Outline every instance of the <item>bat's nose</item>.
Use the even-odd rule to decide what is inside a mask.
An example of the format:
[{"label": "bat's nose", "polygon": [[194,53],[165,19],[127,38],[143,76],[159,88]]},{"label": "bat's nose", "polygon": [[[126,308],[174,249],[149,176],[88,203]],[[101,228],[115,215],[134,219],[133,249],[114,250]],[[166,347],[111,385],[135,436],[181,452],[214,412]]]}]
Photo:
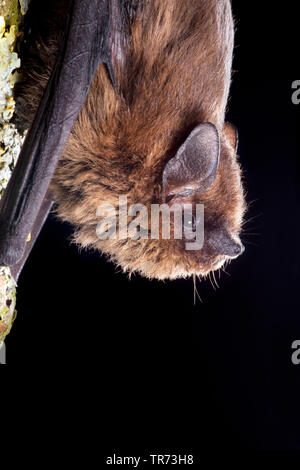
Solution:
[{"label": "bat's nose", "polygon": [[245,249],[244,245],[240,242],[232,242],[232,243],[227,245],[224,250],[224,254],[230,257],[231,258],[235,258],[241,255],[245,250]]},{"label": "bat's nose", "polygon": [[243,253],[245,249],[238,236],[231,233],[225,229],[221,228],[221,229],[218,228],[217,230],[213,231],[209,234],[208,244],[208,248],[211,254],[219,256],[226,256],[233,259],[239,256]]}]

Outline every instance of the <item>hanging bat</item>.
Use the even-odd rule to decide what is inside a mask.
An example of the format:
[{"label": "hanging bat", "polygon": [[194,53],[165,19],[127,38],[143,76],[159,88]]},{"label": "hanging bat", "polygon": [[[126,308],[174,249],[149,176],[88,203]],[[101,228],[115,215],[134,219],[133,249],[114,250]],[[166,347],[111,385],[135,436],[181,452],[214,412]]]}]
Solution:
[{"label": "hanging bat", "polygon": [[[149,278],[170,279],[195,275],[204,276],[220,267],[227,261],[240,255],[244,250],[240,237],[245,205],[240,166],[237,157],[237,136],[235,128],[225,121],[225,112],[230,88],[234,33],[230,0],[89,0],[57,1],[53,3],[54,16],[48,15],[41,25],[41,37],[32,57],[24,66],[23,96],[26,102],[31,126],[16,167],[0,204],[0,264],[11,266],[17,277],[29,251],[26,241],[30,233],[34,233],[33,243],[53,199],[58,216],[74,225],[74,239],[79,246],[93,248],[105,254],[127,273],[137,272]],[[151,204],[176,205],[184,211],[185,204],[204,206],[204,241],[201,249],[186,251],[184,239],[118,238],[100,239],[97,233],[97,208],[106,203],[118,212],[119,196],[127,197],[128,205],[142,203],[151,211]],[[191,225],[198,225],[197,214],[192,213]]]}]

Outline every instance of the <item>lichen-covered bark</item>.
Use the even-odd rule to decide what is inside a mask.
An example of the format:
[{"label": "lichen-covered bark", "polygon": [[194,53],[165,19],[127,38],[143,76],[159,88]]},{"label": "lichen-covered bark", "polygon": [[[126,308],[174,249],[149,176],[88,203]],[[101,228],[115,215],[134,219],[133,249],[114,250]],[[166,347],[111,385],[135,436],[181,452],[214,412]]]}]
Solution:
[{"label": "lichen-covered bark", "polygon": [[0,348],[2,343],[6,336],[9,332],[16,314],[15,308],[16,302],[16,285],[8,267],[0,267]]},{"label": "lichen-covered bark", "polygon": [[[23,15],[27,11],[29,0],[0,0],[0,198],[1,198],[7,185],[17,160],[25,135],[19,133],[15,126],[11,121],[15,108],[15,103],[13,95],[13,88],[17,78],[17,74],[16,70],[20,67],[20,60],[16,51],[16,39]],[[10,330],[15,316],[16,292],[16,285],[11,275],[9,267],[0,267],[0,348],[3,341]]]},{"label": "lichen-covered bark", "polygon": [[22,15],[24,15],[27,11],[30,0],[0,0],[0,15],[4,17],[6,22],[9,26],[14,25],[18,26],[22,20]]}]

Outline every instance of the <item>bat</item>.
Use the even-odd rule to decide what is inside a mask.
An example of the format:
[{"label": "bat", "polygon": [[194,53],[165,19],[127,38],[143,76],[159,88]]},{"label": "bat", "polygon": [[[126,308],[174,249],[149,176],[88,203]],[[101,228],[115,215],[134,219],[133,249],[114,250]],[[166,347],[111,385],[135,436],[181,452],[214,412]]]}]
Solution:
[{"label": "bat", "polygon": [[[233,21],[230,0],[76,0],[63,2],[56,0],[51,13],[41,22],[38,45],[23,67],[24,80],[18,88],[27,106],[26,117],[31,126],[12,177],[0,203],[0,264],[11,266],[17,277],[31,248],[26,245],[29,233],[34,233],[32,244],[54,200],[58,217],[69,222],[74,226],[74,240],[78,245],[99,250],[129,274],[136,272],[148,278],[165,279],[194,276],[205,276],[244,252],[240,236],[246,206],[242,182],[242,174],[237,155],[237,133],[235,127],[224,121],[230,86],[234,38]],[[199,222],[196,206],[204,206],[204,236],[201,248],[187,251],[185,238],[177,239],[120,237],[100,238],[97,229],[99,223],[98,208],[104,204],[120,216],[119,197],[125,197],[128,205],[142,204],[150,215],[152,206],[164,204],[171,209],[176,206],[183,216],[186,205],[192,208],[189,223],[194,228]]]}]

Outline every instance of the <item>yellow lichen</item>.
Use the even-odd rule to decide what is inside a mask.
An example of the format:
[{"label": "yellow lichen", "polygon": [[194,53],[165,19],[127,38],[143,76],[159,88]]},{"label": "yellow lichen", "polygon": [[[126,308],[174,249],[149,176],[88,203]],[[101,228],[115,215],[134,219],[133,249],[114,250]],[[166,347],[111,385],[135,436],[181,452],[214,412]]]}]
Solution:
[{"label": "yellow lichen", "polygon": [[15,25],[18,31],[18,29],[19,25],[22,19],[22,10],[21,1],[17,0],[7,0],[3,1],[0,0],[0,15],[1,15],[5,18],[6,24],[10,27],[11,25]]},{"label": "yellow lichen", "polygon": [[16,285],[11,275],[8,267],[1,267],[0,270],[0,341],[3,341],[10,330],[16,314],[15,310],[16,300]]},{"label": "yellow lichen", "polygon": [[12,90],[15,81],[14,74],[14,70],[20,67],[20,61],[17,54],[13,50],[16,37],[16,26],[11,26],[6,32],[4,16],[0,16],[0,122],[8,122],[11,118],[14,112],[15,102],[12,95]]}]

